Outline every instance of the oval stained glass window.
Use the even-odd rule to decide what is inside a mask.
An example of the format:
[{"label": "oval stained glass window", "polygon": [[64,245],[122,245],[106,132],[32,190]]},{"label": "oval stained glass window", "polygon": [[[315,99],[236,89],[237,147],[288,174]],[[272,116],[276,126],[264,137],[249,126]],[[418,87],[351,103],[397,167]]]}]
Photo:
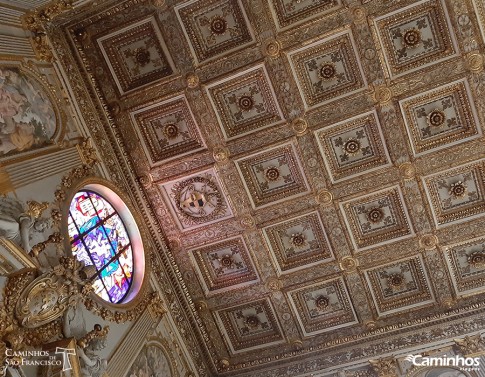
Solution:
[{"label": "oval stained glass window", "polygon": [[[88,189],[84,189],[76,193],[71,202],[69,210],[68,231],[73,255],[80,261],[84,262],[86,266],[94,266],[94,273],[91,278],[95,293],[105,301],[116,304],[125,301],[132,285],[135,273],[133,246],[130,235],[120,214],[110,202],[99,193]],[[126,206],[122,202],[123,212],[127,211]]]}]

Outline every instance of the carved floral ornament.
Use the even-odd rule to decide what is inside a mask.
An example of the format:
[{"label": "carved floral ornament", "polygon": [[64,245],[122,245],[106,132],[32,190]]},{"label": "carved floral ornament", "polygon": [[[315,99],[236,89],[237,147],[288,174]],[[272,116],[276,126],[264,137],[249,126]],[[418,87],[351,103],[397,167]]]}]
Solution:
[{"label": "carved floral ornament", "polygon": [[371,95],[375,102],[382,106],[387,105],[392,99],[393,94],[390,88],[384,85],[378,85],[374,86],[371,86]]},{"label": "carved floral ornament", "polygon": [[294,131],[297,135],[297,136],[301,136],[305,134],[307,132],[308,126],[307,122],[302,118],[297,118],[292,121],[291,125]]},{"label": "carved floral ornament", "polygon": [[368,360],[378,377],[398,377],[397,370],[397,366],[396,361],[392,356],[387,358],[383,358],[375,360]]},{"label": "carved floral ornament", "polygon": [[47,23],[51,22],[54,17],[72,8],[73,0],[56,0],[25,14],[22,18],[22,24],[25,29],[30,31],[32,34],[31,40],[37,57],[40,60],[49,62],[53,60],[53,57],[48,39],[47,40],[46,25]]},{"label": "carved floral ornament", "polygon": [[459,349],[461,354],[467,357],[481,356],[485,354],[485,340],[483,339],[481,334],[476,334],[471,336],[466,336],[460,339],[454,339],[455,343]]},{"label": "carved floral ornament", "polygon": [[479,269],[484,269],[485,267],[485,253],[482,251],[478,251],[470,254],[467,259],[468,264],[473,267]]},{"label": "carved floral ornament", "polygon": [[325,81],[329,81],[335,77],[337,73],[335,64],[331,62],[326,62],[321,65],[321,66],[318,71],[318,74],[321,79]]},{"label": "carved floral ornament", "polygon": [[467,60],[467,65],[470,70],[474,73],[479,73],[483,71],[484,65],[484,56],[479,53],[473,52],[469,54],[468,54],[466,58]]},{"label": "carved floral ornament", "polygon": [[428,234],[422,236],[419,241],[420,246],[426,250],[431,250],[435,248],[438,245],[439,241],[437,236],[433,234]]},{"label": "carved floral ornament", "polygon": [[404,47],[407,48],[411,48],[409,49],[416,48],[421,42],[421,31],[415,28],[412,28],[405,31],[402,37],[402,42]]},{"label": "carved floral ornament", "polygon": [[352,272],[356,270],[359,264],[358,260],[353,258],[349,256],[344,256],[341,260],[339,264],[340,269],[343,271],[348,272]]},{"label": "carved floral ornament", "polygon": [[263,42],[263,51],[267,57],[275,58],[279,56],[281,47],[280,43],[277,40],[273,39],[269,39]]}]

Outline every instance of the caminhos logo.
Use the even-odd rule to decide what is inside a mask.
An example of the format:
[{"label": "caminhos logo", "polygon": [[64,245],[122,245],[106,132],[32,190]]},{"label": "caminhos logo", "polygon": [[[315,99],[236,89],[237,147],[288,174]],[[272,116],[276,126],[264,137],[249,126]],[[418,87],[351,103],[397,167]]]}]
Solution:
[{"label": "caminhos logo", "polygon": [[435,367],[439,366],[458,367],[462,370],[469,371],[478,371],[480,366],[480,357],[471,358],[473,357],[464,357],[456,355],[452,356],[440,356],[434,357],[419,355],[408,355],[404,360],[411,362],[415,366],[431,366]]}]

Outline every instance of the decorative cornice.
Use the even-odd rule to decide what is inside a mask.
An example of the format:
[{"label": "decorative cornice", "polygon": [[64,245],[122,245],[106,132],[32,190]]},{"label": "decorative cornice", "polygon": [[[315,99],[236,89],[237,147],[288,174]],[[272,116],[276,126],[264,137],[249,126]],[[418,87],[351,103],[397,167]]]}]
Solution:
[{"label": "decorative cornice", "polygon": [[52,62],[53,58],[52,50],[47,36],[46,25],[53,20],[54,17],[72,8],[73,0],[55,0],[26,14],[21,18],[21,21],[24,29],[31,32],[31,42],[37,58],[42,61]]}]

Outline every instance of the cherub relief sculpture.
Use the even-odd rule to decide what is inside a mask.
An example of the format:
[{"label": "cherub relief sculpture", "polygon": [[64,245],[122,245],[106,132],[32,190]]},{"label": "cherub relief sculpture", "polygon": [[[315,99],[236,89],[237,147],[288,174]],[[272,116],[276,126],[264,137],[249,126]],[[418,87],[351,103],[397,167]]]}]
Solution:
[{"label": "cherub relief sculpture", "polygon": [[31,249],[30,241],[34,232],[42,233],[51,226],[51,218],[41,218],[43,211],[48,208],[48,202],[39,203],[35,201],[27,201],[27,209],[22,202],[14,198],[8,197],[0,197],[0,237],[4,237],[18,244],[28,253]]},{"label": "cherub relief sculpture", "polygon": [[90,333],[95,332],[95,336],[86,343],[78,342],[77,352],[81,363],[81,377],[102,377],[107,368],[107,360],[101,357],[96,353],[106,347],[107,343],[107,334],[109,330],[108,325],[102,330],[100,325],[96,325],[94,330],[86,335],[89,336]]},{"label": "cherub relief sculpture", "polygon": [[83,314],[84,305],[80,302],[76,306],[72,306],[64,313],[63,320],[63,333],[66,338],[73,338],[77,339],[77,354],[79,358],[81,366],[81,377],[101,377],[107,369],[107,360],[100,357],[97,353],[106,347],[107,336],[109,329],[108,325],[102,329],[100,325],[95,325],[93,330],[87,332],[85,320]]}]

